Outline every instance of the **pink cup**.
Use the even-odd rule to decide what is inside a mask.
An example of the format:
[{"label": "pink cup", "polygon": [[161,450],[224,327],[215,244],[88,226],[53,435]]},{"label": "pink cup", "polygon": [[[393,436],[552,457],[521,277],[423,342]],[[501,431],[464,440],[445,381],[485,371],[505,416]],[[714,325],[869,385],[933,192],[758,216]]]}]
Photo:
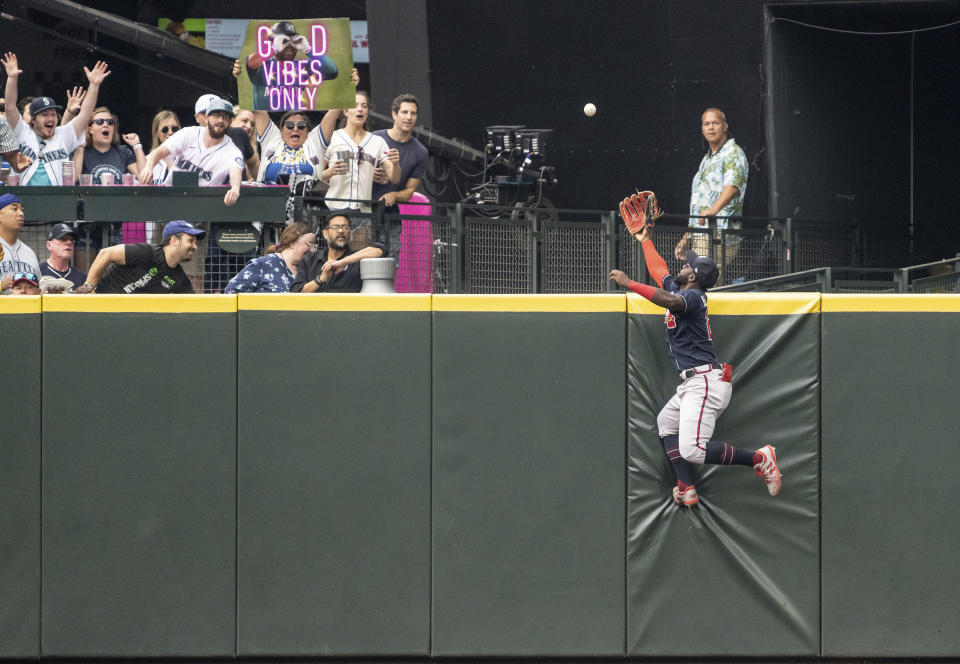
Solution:
[{"label": "pink cup", "polygon": [[7,177],[7,186],[15,186],[19,185],[20,177],[19,173],[10,172]]},{"label": "pink cup", "polygon": [[114,175],[111,173],[103,173],[100,177],[100,181],[101,185],[109,186],[114,184]]},{"label": "pink cup", "polygon": [[122,174],[122,184],[125,186],[131,186],[135,184],[134,175],[129,173]]}]

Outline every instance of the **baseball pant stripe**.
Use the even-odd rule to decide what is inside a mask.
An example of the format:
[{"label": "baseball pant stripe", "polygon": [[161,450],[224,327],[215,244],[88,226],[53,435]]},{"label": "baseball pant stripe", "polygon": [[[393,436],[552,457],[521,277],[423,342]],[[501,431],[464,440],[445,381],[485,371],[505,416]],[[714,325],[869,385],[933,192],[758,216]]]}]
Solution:
[{"label": "baseball pant stripe", "polygon": [[709,393],[709,384],[705,375],[703,378],[705,391],[701,406],[699,418],[698,417],[697,432],[695,442],[696,447],[702,450],[705,450],[704,446],[700,444],[700,432],[703,415]]}]

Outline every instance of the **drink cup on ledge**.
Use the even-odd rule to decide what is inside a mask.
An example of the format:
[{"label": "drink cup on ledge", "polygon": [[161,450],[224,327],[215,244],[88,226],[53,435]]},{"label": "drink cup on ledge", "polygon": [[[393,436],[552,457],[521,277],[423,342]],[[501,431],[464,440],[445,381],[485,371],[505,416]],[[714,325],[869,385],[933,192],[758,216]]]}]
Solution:
[{"label": "drink cup on ledge", "polygon": [[63,186],[74,186],[75,182],[75,178],[74,163],[71,161],[63,161],[61,166],[62,168],[62,176]]},{"label": "drink cup on ledge", "polygon": [[134,174],[126,173],[122,175],[122,184],[125,186],[131,186],[135,184]]},{"label": "drink cup on ledge", "polygon": [[20,175],[11,171],[7,177],[7,186],[18,186],[20,181]]},{"label": "drink cup on ledge", "polygon": [[100,183],[105,186],[109,186],[114,184],[114,175],[111,173],[103,173],[100,177]]},{"label": "drink cup on ledge", "polygon": [[80,174],[80,182],[81,186],[92,186],[92,174]]}]

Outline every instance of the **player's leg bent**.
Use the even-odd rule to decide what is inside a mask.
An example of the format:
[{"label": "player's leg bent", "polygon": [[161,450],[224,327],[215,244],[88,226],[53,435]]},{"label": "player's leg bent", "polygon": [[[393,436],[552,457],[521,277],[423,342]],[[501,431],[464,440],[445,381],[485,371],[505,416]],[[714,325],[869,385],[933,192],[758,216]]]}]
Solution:
[{"label": "player's leg bent", "polygon": [[692,507],[699,502],[698,496],[694,487],[690,465],[681,455],[679,451],[679,430],[680,398],[676,393],[659,413],[657,419],[658,431],[667,457],[677,481],[677,485],[673,487],[672,498],[678,506]]},{"label": "player's leg bent", "polygon": [[680,398],[679,450],[682,457],[691,463],[704,464],[707,442],[711,439],[717,420],[729,403],[731,392],[730,384],[715,380],[709,375],[701,375],[686,380],[677,391]]},{"label": "player's leg bent", "polygon": [[657,417],[657,421],[658,431],[661,438],[674,434],[679,433],[680,407],[680,395],[675,393],[673,396],[661,410]]}]

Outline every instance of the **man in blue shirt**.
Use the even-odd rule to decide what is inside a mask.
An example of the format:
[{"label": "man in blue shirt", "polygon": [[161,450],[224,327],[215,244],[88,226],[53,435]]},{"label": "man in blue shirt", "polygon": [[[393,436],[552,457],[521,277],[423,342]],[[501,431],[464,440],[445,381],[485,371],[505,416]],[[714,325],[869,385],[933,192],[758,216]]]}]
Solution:
[{"label": "man in blue shirt", "polygon": [[635,237],[642,245],[648,271],[661,288],[634,282],[621,270],[612,270],[610,279],[666,309],[665,322],[668,350],[681,381],[675,394],[659,413],[657,420],[660,438],[678,481],[672,492],[675,504],[692,507],[700,503],[691,473],[691,464],[752,465],[773,496],[780,492],[781,480],[774,447],[768,444],[756,450],[741,449],[722,441],[711,440],[717,419],[728,406],[732,393],[732,366],[718,362],[714,349],[707,308],[707,290],[717,282],[718,270],[714,261],[691,250],[686,251],[686,264],[676,277],[670,276],[665,262],[655,250],[650,225]]}]

